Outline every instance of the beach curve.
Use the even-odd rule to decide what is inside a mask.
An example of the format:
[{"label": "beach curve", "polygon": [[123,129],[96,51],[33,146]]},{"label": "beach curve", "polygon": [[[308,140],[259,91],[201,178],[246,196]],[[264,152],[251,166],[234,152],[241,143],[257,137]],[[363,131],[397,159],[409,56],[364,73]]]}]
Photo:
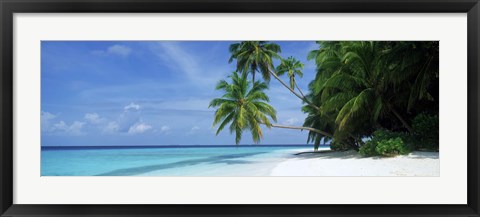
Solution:
[{"label": "beach curve", "polygon": [[343,152],[315,153],[307,153],[293,157],[280,163],[270,171],[270,175],[273,176],[420,176],[427,177],[440,175],[440,164],[438,152],[424,152],[416,151],[406,155],[401,155],[394,157],[370,157],[366,158],[362,157],[355,151],[347,151]]}]

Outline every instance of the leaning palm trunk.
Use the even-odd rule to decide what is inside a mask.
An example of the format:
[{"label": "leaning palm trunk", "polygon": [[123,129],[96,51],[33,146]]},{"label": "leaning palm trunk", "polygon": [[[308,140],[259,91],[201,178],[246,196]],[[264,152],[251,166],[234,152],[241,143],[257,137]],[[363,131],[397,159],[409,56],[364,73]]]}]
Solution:
[{"label": "leaning palm trunk", "polygon": [[305,98],[305,100],[309,105],[314,103],[312,103],[312,102],[308,100],[308,99],[301,90],[296,81],[294,81],[294,83],[299,92],[303,98],[304,100]]},{"label": "leaning palm trunk", "polygon": [[398,112],[392,107],[391,110],[392,112],[399,120],[410,133],[413,133],[413,129],[412,128]]},{"label": "leaning palm trunk", "polygon": [[274,124],[271,124],[271,126],[277,128],[292,129],[303,130],[307,130],[313,132],[329,137],[333,138],[333,135],[327,132],[323,131],[313,128],[309,127],[297,126],[290,126]]},{"label": "leaning palm trunk", "polygon": [[307,100],[306,97],[303,96],[299,94],[293,89],[284,82],[270,69],[268,69],[268,72],[277,80],[285,87],[296,96],[304,102],[308,104],[310,106],[316,109],[316,110],[320,110],[320,108],[315,105]]}]

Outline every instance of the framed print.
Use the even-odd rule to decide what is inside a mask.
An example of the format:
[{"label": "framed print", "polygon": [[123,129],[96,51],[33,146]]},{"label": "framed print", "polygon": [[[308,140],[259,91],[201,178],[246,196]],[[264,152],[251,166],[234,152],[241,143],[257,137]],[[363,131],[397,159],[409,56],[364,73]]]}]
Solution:
[{"label": "framed print", "polygon": [[0,210],[3,216],[360,216],[479,216],[478,161],[478,51],[478,1],[340,1],[336,2],[320,1],[188,1],[40,1],[1,1],[2,39],[1,65],[2,79]]}]

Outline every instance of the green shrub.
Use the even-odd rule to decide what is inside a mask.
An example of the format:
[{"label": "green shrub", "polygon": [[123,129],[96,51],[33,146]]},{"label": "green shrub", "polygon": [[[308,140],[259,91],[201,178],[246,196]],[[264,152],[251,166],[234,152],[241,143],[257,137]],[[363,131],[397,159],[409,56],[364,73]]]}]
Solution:
[{"label": "green shrub", "polygon": [[400,132],[394,132],[382,129],[380,130],[378,130],[373,133],[372,140],[376,140],[378,143],[378,141],[387,140],[394,138],[400,138],[402,139],[404,143],[409,144],[407,143],[412,142],[413,138],[408,133]]},{"label": "green shrub", "polygon": [[389,157],[399,155],[399,154],[404,155],[410,153],[411,150],[404,143],[402,139],[398,137],[396,138],[389,139],[387,140],[383,140],[378,142],[375,149],[378,154],[383,156],[387,156]]},{"label": "green shrub", "polygon": [[378,130],[373,133],[373,135],[370,140],[365,143],[365,145],[361,146],[359,150],[360,154],[367,157],[372,156],[376,156],[380,155],[383,156],[394,156],[400,154],[407,154],[412,151],[412,146],[413,138],[408,134],[401,132],[395,132],[384,130]]},{"label": "green shrub", "polygon": [[379,154],[376,151],[376,147],[377,143],[371,140],[368,140],[364,145],[359,148],[359,153],[363,156],[368,157],[372,156],[376,156]]},{"label": "green shrub", "polygon": [[439,119],[437,115],[431,115],[423,113],[418,115],[413,119],[412,123],[412,127],[414,132],[415,140],[415,148],[418,149],[439,150]]}]

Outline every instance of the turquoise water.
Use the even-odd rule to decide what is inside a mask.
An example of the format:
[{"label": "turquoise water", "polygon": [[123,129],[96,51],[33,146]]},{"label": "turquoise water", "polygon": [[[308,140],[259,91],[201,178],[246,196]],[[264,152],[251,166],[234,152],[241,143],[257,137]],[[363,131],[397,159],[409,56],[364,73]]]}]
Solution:
[{"label": "turquoise water", "polygon": [[96,147],[42,147],[41,158],[41,176],[48,176],[268,176],[269,172],[280,162],[293,157],[293,154],[302,151],[311,151],[313,146],[299,145],[291,146],[252,146],[192,147]]}]

